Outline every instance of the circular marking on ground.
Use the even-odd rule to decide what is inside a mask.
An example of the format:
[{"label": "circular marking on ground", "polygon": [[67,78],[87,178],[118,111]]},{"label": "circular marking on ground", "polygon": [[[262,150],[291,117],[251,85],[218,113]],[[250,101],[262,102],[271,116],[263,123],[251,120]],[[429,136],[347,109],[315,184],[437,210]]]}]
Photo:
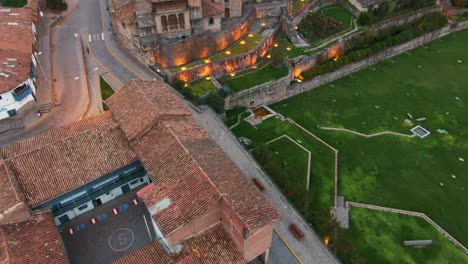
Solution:
[{"label": "circular marking on ground", "polygon": [[127,228],[121,228],[116,230],[110,235],[109,240],[109,247],[115,251],[123,251],[129,248],[133,245],[134,241],[134,235],[133,231]]}]

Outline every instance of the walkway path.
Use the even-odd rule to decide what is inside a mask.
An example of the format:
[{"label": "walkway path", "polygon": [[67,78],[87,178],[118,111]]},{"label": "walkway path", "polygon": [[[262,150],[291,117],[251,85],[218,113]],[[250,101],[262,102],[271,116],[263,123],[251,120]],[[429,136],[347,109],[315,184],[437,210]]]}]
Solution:
[{"label": "walkway path", "polygon": [[[275,227],[288,243],[294,250],[303,263],[314,264],[340,263],[340,261],[326,248],[321,239],[302,217],[288,202],[281,192],[271,181],[267,175],[247,150],[243,148],[232,133],[216,115],[210,108],[203,107],[203,111],[199,112],[193,110],[192,115],[205,130],[207,130],[211,137],[224,151],[246,175],[257,178],[265,186],[264,195],[274,203],[276,207],[281,213],[283,217],[282,221],[275,224]],[[297,225],[305,232],[305,236],[300,242],[289,232],[288,227],[292,222]]]},{"label": "walkway path", "polygon": [[339,131],[351,133],[357,135],[364,137],[369,138],[377,136],[388,135],[394,135],[412,138],[416,136],[415,134],[410,134],[412,135],[405,134],[389,131],[385,131],[372,134],[365,134],[351,130],[343,128],[336,128],[324,127],[320,127],[320,129],[325,130]]}]

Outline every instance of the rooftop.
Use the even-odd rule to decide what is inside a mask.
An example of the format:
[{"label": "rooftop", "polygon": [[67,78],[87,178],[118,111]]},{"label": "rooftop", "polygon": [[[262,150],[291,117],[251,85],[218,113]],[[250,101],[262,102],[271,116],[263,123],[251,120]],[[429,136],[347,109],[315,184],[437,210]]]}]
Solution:
[{"label": "rooftop", "polygon": [[4,74],[0,74],[0,94],[8,92],[29,78],[31,67],[31,61],[33,37],[32,27],[33,19],[33,12],[29,7],[19,8],[8,8],[0,7],[0,35],[0,72]]},{"label": "rooftop", "polygon": [[69,262],[59,234],[56,228],[52,215],[48,213],[43,213],[34,217],[29,220],[0,226],[0,263],[20,264],[31,263],[63,264]]},{"label": "rooftop", "polygon": [[215,226],[197,236],[187,240],[183,244],[184,246],[181,252],[172,254],[166,252],[158,241],[154,241],[150,244],[139,249],[115,261],[114,263],[119,264],[153,263],[158,264],[187,263],[197,263],[214,264],[223,263],[238,264],[245,263],[241,253],[237,249],[227,233],[222,226],[219,224]]},{"label": "rooftop", "polygon": [[202,14],[203,18],[216,16],[222,14],[223,12],[223,10],[221,6],[215,3],[210,0],[202,0]]}]

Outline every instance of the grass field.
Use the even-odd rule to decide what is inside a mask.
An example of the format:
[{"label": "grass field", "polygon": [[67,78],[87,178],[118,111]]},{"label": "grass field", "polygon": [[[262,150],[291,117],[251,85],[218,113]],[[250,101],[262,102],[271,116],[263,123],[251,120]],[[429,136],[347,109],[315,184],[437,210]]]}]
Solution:
[{"label": "grass field", "polygon": [[[253,153],[278,186],[282,189],[287,197],[291,200],[298,210],[306,216],[308,220],[315,224],[319,219],[315,215],[328,215],[329,209],[333,203],[334,167],[334,152],[296,127],[285,121],[281,121],[275,118],[270,118],[265,121],[256,129],[243,120],[233,131],[238,136],[245,136],[252,140]],[[306,152],[287,139],[283,139],[274,142],[267,145],[269,152],[263,154],[256,151],[266,143],[285,134],[295,141],[299,140],[301,145],[311,152],[312,162],[310,190],[306,192],[307,159]]]},{"label": "grass field", "polygon": [[224,83],[234,92],[238,92],[260,84],[270,81],[276,80],[281,78],[287,75],[289,71],[286,66],[276,69],[269,64],[255,71],[236,77],[225,80]]},{"label": "grass field", "polygon": [[[339,150],[339,192],[349,200],[422,212],[430,217],[464,245],[468,246],[468,194],[468,179],[465,175],[468,170],[468,94],[468,55],[465,50],[468,39],[468,31],[465,30],[406,53],[304,94],[282,101],[271,106],[276,111],[289,117]],[[343,132],[321,130],[317,126],[346,128],[363,133],[374,133],[388,130],[408,134],[411,127],[419,124],[431,131],[431,135],[424,139],[403,137],[390,135],[367,138]],[[386,259],[367,263],[430,263],[432,254],[443,254],[436,259],[449,258],[450,252],[443,248],[427,254],[409,253],[415,261],[405,258],[400,262],[393,259],[380,251],[376,253],[361,251],[365,259],[372,259],[378,255]],[[233,131],[249,138],[258,133],[269,134],[279,129],[272,124],[264,128],[263,124],[257,129],[239,131],[241,125]],[[351,222],[351,232],[357,232],[352,238],[359,244],[359,236],[377,231],[364,223],[358,231]],[[383,237],[379,249],[392,247],[392,241]],[[296,129],[277,124],[286,134]],[[404,120],[409,119],[407,112],[413,116],[412,125],[408,125]],[[406,256],[404,252],[395,249],[395,256]],[[445,129],[449,134],[439,134],[436,129]],[[323,160],[313,160],[312,174],[315,166]],[[426,121],[418,122],[414,119],[424,117]],[[359,213],[351,217],[356,221],[360,217]]]},{"label": "grass field", "polygon": [[[100,78],[100,84],[102,100],[104,101],[110,97],[115,92],[111,87],[104,79],[101,75]],[[106,104],[103,104],[104,111],[108,110],[108,108]]]},{"label": "grass field", "polygon": [[202,96],[211,91],[216,89],[216,88],[213,83],[209,80],[203,79],[201,79],[190,83],[189,88],[193,90],[192,91],[195,96]]},{"label": "grass field", "polygon": [[318,10],[321,14],[334,18],[336,21],[340,22],[348,28],[352,26],[352,22],[353,16],[350,12],[343,7],[339,5],[331,5]]},{"label": "grass field", "polygon": [[[360,208],[353,207],[350,212],[350,230],[344,235],[356,243],[355,244],[360,256],[365,256],[366,263],[378,263],[380,264],[407,263],[445,264],[456,263],[467,263],[468,256],[459,249],[422,218],[392,213],[383,212]],[[433,244],[429,247],[425,248],[404,247],[402,242],[406,240],[432,240]],[[345,260],[346,263],[350,262]]]}]

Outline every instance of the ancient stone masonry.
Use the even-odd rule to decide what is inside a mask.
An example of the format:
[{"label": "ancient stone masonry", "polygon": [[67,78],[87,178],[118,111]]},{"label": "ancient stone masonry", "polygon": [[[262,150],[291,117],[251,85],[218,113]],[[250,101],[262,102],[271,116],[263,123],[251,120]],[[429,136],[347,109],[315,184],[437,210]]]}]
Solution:
[{"label": "ancient stone masonry", "polygon": [[[249,11],[242,19],[242,0],[175,0],[171,1],[157,0],[109,0],[109,6],[113,31],[120,43],[134,54],[141,61],[146,64],[159,64],[165,67],[176,66],[201,57],[193,44],[202,41],[210,47],[201,55],[206,56],[225,48],[248,31],[248,24],[252,22],[249,18]],[[223,29],[222,22],[238,19],[241,25]],[[181,48],[189,55],[179,58]],[[213,33],[224,32],[221,34],[207,34],[207,32]],[[201,38],[206,34],[209,38]],[[191,40],[193,36],[196,40]]]},{"label": "ancient stone masonry", "polygon": [[268,36],[263,39],[257,46],[257,47],[246,53],[220,60],[193,67],[181,72],[173,73],[168,75],[168,80],[171,81],[177,78],[185,82],[187,82],[211,75],[217,77],[230,73],[232,73],[256,64],[268,51],[275,41],[281,30],[279,26],[274,29],[267,30]]},{"label": "ancient stone masonry", "polygon": [[[459,23],[457,26],[446,26],[438,30],[423,35],[408,42],[390,48],[359,61],[345,65],[337,70],[332,72],[317,76],[311,80],[290,85],[283,83],[281,85],[266,83],[271,87],[269,89],[265,89],[264,85],[256,86],[241,92],[240,96],[231,96],[226,99],[226,108],[230,109],[236,106],[242,106],[246,107],[257,106],[263,104],[271,104],[302,93],[309,91],[333,81],[363,69],[379,62],[400,54],[441,37],[460,30],[468,29],[468,21]],[[311,65],[316,64],[317,57],[306,61]],[[320,56],[324,56],[324,54],[328,54],[332,48],[322,52]],[[296,65],[293,69],[292,74],[297,77]]]}]

